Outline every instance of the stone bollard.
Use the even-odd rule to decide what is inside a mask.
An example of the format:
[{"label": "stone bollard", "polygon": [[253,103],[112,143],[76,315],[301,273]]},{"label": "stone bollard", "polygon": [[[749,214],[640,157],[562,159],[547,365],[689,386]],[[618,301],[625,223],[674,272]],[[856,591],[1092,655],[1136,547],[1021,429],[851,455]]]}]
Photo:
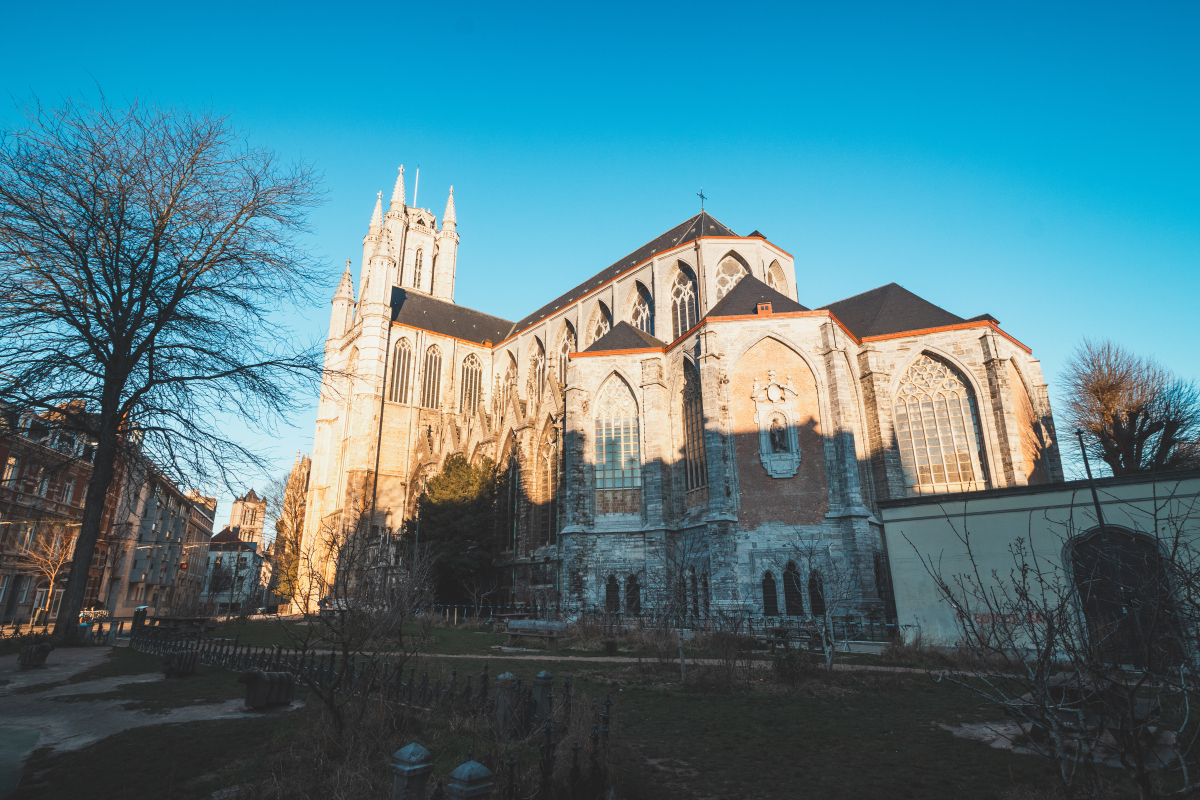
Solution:
[{"label": "stone bollard", "polygon": [[548,671],[544,670],[536,674],[533,681],[533,695],[536,702],[535,718],[532,722],[539,723],[547,719],[553,710],[550,706],[550,696],[552,691],[553,677]]},{"label": "stone bollard", "polygon": [[394,753],[390,767],[394,777],[391,800],[424,800],[426,793],[426,784],[433,767],[431,752],[415,741]]},{"label": "stone bollard", "polygon": [[111,621],[109,625],[106,642],[107,646],[116,646],[117,638],[123,627],[123,621]]},{"label": "stone bollard", "polygon": [[470,760],[457,768],[451,775],[445,790],[447,797],[451,800],[490,800],[493,784],[491,771],[477,762]]},{"label": "stone bollard", "polygon": [[496,717],[499,733],[506,738],[515,738],[519,733],[521,711],[519,701],[518,679],[512,673],[506,672],[496,678]]}]

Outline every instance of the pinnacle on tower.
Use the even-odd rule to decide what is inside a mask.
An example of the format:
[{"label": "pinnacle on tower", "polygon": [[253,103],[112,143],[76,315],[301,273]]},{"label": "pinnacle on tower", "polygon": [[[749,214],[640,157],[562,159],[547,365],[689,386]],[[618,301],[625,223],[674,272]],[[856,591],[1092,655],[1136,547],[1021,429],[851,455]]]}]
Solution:
[{"label": "pinnacle on tower", "polygon": [[354,293],[353,290],[353,282],[350,269],[350,260],[347,258],[346,266],[335,294],[334,299],[348,299],[353,302]]},{"label": "pinnacle on tower", "polygon": [[445,212],[443,216],[443,225],[447,224],[456,225],[455,203],[454,202],[453,186],[451,186]]},{"label": "pinnacle on tower", "polygon": [[382,230],[382,192],[377,192],[377,199],[370,223],[370,229],[371,233],[377,233]]},{"label": "pinnacle on tower", "polygon": [[404,179],[404,168],[402,164],[399,168],[399,172],[391,198],[390,211],[404,211],[406,202]]}]

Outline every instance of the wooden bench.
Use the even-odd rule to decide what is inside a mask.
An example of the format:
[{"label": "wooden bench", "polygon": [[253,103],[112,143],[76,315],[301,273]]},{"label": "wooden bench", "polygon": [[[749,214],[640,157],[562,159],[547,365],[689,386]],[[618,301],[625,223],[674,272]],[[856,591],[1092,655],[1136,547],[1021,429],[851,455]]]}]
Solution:
[{"label": "wooden bench", "polygon": [[514,647],[518,645],[520,637],[535,637],[541,639],[547,650],[551,650],[555,648],[559,635],[566,632],[567,626],[566,622],[556,622],[537,620],[509,620],[506,624],[506,632],[508,636],[507,647]]}]

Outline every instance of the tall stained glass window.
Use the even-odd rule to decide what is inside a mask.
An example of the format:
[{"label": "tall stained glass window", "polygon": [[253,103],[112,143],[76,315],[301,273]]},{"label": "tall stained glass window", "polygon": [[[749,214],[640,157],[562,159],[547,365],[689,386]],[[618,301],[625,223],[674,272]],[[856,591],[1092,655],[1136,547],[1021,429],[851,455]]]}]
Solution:
[{"label": "tall stained glass window", "polygon": [[460,412],[466,414],[474,414],[478,407],[481,391],[482,365],[476,354],[469,354],[463,361],[461,372]]},{"label": "tall stained glass window", "polygon": [[636,403],[632,394],[624,382],[614,377],[606,383],[596,407],[595,428],[595,472],[597,489],[641,488],[639,425]]},{"label": "tall stained glass window", "polygon": [[423,407],[437,409],[440,404],[440,398],[441,378],[440,374],[442,357],[440,350],[436,345],[431,345],[426,353],[422,386],[421,403]]},{"label": "tall stained glass window", "polygon": [[697,324],[697,303],[696,282],[693,274],[682,265],[672,284],[672,340],[677,339]]},{"label": "tall stained glass window", "polygon": [[693,364],[685,359],[684,364],[684,384],[682,410],[682,418],[684,433],[684,453],[686,484],[686,490],[690,491],[707,485],[707,473],[704,434],[703,407],[699,372]]},{"label": "tall stained glass window", "polygon": [[404,403],[408,402],[411,375],[412,347],[407,338],[403,338],[394,346],[392,373],[389,389],[389,402]]},{"label": "tall stained glass window", "polygon": [[984,488],[987,481],[978,413],[974,396],[964,379],[949,364],[924,354],[915,361],[902,378],[894,406],[896,432],[906,484],[912,493],[950,492]]}]

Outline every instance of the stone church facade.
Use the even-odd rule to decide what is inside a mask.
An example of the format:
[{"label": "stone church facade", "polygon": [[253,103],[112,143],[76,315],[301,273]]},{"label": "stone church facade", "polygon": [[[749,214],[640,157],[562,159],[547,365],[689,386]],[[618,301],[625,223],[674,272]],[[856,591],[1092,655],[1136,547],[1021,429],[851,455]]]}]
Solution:
[{"label": "stone church facade", "polygon": [[[366,236],[356,294],[349,264],[333,299],[305,522],[305,548],[349,516],[367,513],[372,530],[395,531],[413,515],[422,484],[453,454],[495,460],[506,479],[498,510],[504,530],[505,574],[513,600],[636,612],[657,590],[697,615],[716,608],[806,614],[814,601],[807,573],[813,554],[854,579],[853,609],[876,614],[885,608],[886,549],[876,503],[900,497],[1063,481],[1053,419],[1039,362],[988,313],[963,319],[892,283],[819,308],[808,308],[793,256],[757,231],[742,237],[702,211],[515,323],[453,304],[458,240],[453,188],[440,224],[427,209],[406,206],[402,167],[386,213],[379,197]],[[797,569],[798,545],[811,557]]]}]

